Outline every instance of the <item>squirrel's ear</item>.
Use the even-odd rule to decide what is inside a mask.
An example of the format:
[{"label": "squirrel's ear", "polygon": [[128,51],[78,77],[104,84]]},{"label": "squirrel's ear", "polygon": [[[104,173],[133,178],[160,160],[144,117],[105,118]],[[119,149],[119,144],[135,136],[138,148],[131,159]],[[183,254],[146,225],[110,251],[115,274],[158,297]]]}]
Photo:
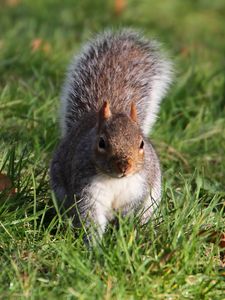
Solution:
[{"label": "squirrel's ear", "polygon": [[135,122],[137,122],[137,112],[136,107],[134,103],[134,102],[131,103],[130,118]]},{"label": "squirrel's ear", "polygon": [[100,115],[100,119],[105,120],[111,117],[111,113],[109,103],[108,101],[105,101],[102,106],[99,113]]},{"label": "squirrel's ear", "polygon": [[111,117],[111,112],[110,108],[109,103],[108,101],[105,101],[102,106],[100,110],[99,109],[98,124],[98,128],[99,130],[101,126],[104,121]]}]

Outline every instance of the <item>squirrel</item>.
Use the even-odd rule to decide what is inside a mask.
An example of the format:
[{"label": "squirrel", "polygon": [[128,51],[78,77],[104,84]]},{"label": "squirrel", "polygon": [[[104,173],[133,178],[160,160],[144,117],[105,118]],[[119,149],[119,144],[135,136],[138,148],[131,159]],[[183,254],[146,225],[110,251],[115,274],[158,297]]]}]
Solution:
[{"label": "squirrel", "polygon": [[51,185],[59,205],[64,208],[73,219],[73,225],[79,227],[83,226],[86,233],[86,238],[88,242],[102,236],[105,231],[107,224],[115,218],[115,213],[119,212],[124,216],[131,213],[140,213],[141,224],[147,223],[161,199],[161,173],[159,159],[148,137],[149,132],[156,120],[160,103],[171,82],[172,74],[172,63],[161,53],[159,44],[155,41],[149,41],[136,32],[128,29],[124,29],[115,32],[107,31],[102,33],[85,45],[80,55],[76,56],[70,65],[62,91],[60,119],[62,134],[61,140],[53,156],[50,169]]}]

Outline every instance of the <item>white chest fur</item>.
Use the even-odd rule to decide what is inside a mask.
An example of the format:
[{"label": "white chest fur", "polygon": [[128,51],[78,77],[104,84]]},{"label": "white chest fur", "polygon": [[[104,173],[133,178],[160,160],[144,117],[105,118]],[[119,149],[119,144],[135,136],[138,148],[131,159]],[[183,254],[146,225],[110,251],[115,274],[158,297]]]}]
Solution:
[{"label": "white chest fur", "polygon": [[113,211],[123,209],[123,207],[137,201],[141,201],[146,194],[146,182],[139,174],[135,174],[130,176],[121,178],[112,178],[108,176],[104,175],[96,175],[90,185],[88,189],[88,193],[98,209],[105,214],[107,218],[111,218]]}]

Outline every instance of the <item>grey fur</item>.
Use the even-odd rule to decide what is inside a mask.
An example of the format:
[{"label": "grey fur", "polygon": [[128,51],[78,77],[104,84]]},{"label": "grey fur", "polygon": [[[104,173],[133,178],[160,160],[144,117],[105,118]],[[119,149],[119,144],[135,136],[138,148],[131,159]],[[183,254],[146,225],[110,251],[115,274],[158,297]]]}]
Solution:
[{"label": "grey fur", "polygon": [[138,117],[142,120],[141,127],[145,135],[147,135],[155,122],[159,108],[159,105],[171,82],[172,76],[172,63],[161,53],[159,43],[153,40],[151,41],[146,40],[137,33],[128,29],[116,32],[107,31],[101,34],[84,46],[83,50],[80,55],[75,57],[70,65],[62,93],[61,110],[60,118],[61,120],[62,136],[78,121],[86,111],[98,111],[104,101],[108,100],[118,112],[122,109],[127,113],[131,102],[137,103]]},{"label": "grey fur", "polygon": [[[103,214],[99,207],[98,199],[102,200],[103,195],[92,194],[99,179],[109,187],[112,181],[115,187],[121,188],[122,181],[128,184],[137,178],[137,194],[132,194],[129,203],[125,201],[120,209],[124,214],[143,209],[145,210],[142,219],[143,223],[147,221],[151,215],[154,208],[160,200],[161,188],[161,175],[158,157],[147,137],[148,132],[155,121],[160,102],[171,80],[171,63],[160,54],[158,45],[155,41],[150,42],[140,37],[137,33],[127,30],[116,32],[105,32],[89,43],[83,50],[80,56],[76,57],[70,66],[63,90],[61,115],[62,139],[54,155],[51,166],[51,184],[60,205],[64,201],[64,208],[67,209],[72,206],[69,213],[73,218],[74,226],[81,226],[81,222],[85,224],[86,229],[91,228],[90,223],[96,224],[97,230],[102,226],[102,234],[104,230],[106,221],[112,218],[108,211]],[[112,120],[103,128],[109,136],[114,136],[111,155],[117,155],[130,156],[136,173],[127,179],[112,178],[113,170],[111,163],[99,154],[95,154],[95,147],[98,140],[98,113],[104,101],[108,101],[113,115]],[[145,146],[144,159],[137,158],[136,144],[138,145],[140,136],[142,136]],[[139,126],[134,123],[129,117],[131,101],[136,104]],[[118,124],[115,118],[119,118],[122,125],[118,127],[111,124]],[[103,187],[99,189],[100,193],[106,192]],[[127,193],[125,189],[121,198]],[[101,172],[97,166],[101,166]],[[104,209],[101,202],[101,209]]]}]

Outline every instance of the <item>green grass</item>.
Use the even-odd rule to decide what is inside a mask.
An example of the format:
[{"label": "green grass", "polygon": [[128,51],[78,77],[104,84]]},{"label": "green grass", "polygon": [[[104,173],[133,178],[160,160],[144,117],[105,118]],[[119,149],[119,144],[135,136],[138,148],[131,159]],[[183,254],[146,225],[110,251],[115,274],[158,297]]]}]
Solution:
[{"label": "green grass", "polygon": [[[0,299],[196,299],[224,299],[225,282],[224,271],[219,256],[218,238],[212,244],[209,237],[211,230],[220,232],[224,231],[225,167],[225,56],[225,6],[223,0],[192,0],[144,1],[130,0],[123,14],[117,17],[113,14],[112,1],[71,0],[61,1],[19,1],[14,7],[6,0],[1,2],[0,21],[0,170],[11,178],[17,190],[15,197],[7,197],[6,193],[0,194]],[[113,229],[104,236],[103,243],[89,252],[82,243],[82,237],[75,239],[68,220],[55,217],[46,224],[49,209],[53,204],[49,182],[48,169],[52,153],[59,139],[57,115],[60,90],[66,67],[73,53],[94,33],[106,27],[130,26],[143,30],[146,36],[157,38],[164,43],[176,65],[175,81],[168,96],[162,105],[159,119],[152,133],[152,138],[160,156],[164,177],[164,194],[158,213],[161,218],[156,218],[143,229],[133,220],[123,220],[119,230]],[[31,43],[36,39],[42,39],[45,50],[32,51]],[[203,229],[207,229],[210,233],[199,234]]]}]

